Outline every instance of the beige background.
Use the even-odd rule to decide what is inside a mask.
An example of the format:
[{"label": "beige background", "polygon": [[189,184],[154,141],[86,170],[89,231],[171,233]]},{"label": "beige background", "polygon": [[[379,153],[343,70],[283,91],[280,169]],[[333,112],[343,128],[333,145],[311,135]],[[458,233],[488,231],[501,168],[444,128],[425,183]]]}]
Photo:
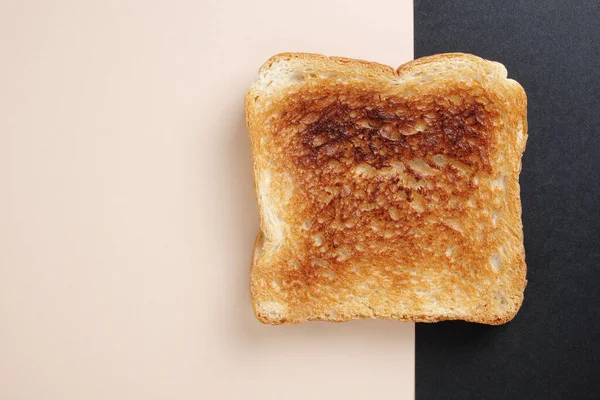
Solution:
[{"label": "beige background", "polygon": [[251,313],[248,289],[249,258],[258,223],[250,170],[249,148],[243,117],[243,95],[263,61],[279,51],[307,51],[367,59],[397,65],[412,58],[412,1],[238,1],[5,1],[0,1],[0,399],[320,399],[411,398],[414,392],[414,325],[386,321],[360,321],[343,324],[313,323],[297,326],[270,327],[259,324]]}]

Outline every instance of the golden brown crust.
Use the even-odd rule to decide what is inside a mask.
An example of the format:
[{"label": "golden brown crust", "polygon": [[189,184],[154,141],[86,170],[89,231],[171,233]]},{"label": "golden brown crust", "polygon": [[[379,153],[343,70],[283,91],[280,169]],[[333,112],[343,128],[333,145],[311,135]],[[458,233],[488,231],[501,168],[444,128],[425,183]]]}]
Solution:
[{"label": "golden brown crust", "polygon": [[362,61],[297,53],[285,53],[272,58],[260,69],[261,78],[246,95],[246,115],[250,136],[261,227],[253,255],[251,285],[255,313],[262,322],[274,324],[310,320],[344,321],[357,318],[385,318],[421,322],[457,319],[490,324],[506,323],[518,312],[526,282],[518,178],[527,133],[525,92],[515,81],[507,80],[502,66],[471,55],[445,54],[415,60],[394,70],[388,66]]}]

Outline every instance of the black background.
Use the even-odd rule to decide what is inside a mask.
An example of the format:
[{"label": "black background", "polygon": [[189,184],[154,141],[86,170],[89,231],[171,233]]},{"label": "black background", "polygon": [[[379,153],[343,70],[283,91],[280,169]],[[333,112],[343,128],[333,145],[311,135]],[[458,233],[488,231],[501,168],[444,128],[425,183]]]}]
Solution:
[{"label": "black background", "polygon": [[513,321],[499,328],[454,321],[436,324],[416,324],[416,399],[600,399],[600,1],[461,1],[415,0],[415,58],[436,53],[460,51],[472,53],[505,64],[510,77],[520,82],[528,96],[529,139],[523,161],[521,188],[526,255],[528,267],[528,284],[522,309]]}]

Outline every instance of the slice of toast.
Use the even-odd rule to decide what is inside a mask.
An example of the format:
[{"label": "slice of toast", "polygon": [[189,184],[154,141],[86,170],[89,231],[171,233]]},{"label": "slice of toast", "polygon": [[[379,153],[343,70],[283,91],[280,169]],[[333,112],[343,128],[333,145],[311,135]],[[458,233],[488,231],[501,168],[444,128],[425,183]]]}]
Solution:
[{"label": "slice of toast", "polygon": [[360,318],[385,318],[405,321],[428,322],[457,319],[488,324],[502,324],[512,319],[522,304],[526,278],[519,182],[522,155],[527,140],[526,95],[520,84],[508,78],[503,65],[466,54],[442,54],[414,60],[395,70],[387,66],[358,60],[299,53],[276,54],[261,67],[258,80],[248,90],[245,101],[261,227],[252,256],[251,293],[255,314],[260,321],[270,324],[297,323],[309,320],[343,321]]}]

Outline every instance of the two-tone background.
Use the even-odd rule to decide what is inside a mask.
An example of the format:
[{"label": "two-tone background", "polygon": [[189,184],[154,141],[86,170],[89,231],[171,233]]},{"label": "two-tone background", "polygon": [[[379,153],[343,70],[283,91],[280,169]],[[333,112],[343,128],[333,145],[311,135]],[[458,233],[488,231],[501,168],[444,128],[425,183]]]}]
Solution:
[{"label": "two-tone background", "polygon": [[[0,399],[411,399],[600,399],[600,3],[593,1],[357,1],[139,1],[11,0],[0,2]],[[456,322],[429,325],[379,321],[356,321],[342,324],[310,323],[297,326],[264,327],[253,318],[248,291],[249,258],[258,225],[242,99],[259,66],[272,54],[285,51],[303,51],[358,58],[397,66],[415,57],[450,51],[470,52],[503,63],[528,92],[529,139],[521,176],[528,282],[524,305],[515,320],[499,328]]]}]

